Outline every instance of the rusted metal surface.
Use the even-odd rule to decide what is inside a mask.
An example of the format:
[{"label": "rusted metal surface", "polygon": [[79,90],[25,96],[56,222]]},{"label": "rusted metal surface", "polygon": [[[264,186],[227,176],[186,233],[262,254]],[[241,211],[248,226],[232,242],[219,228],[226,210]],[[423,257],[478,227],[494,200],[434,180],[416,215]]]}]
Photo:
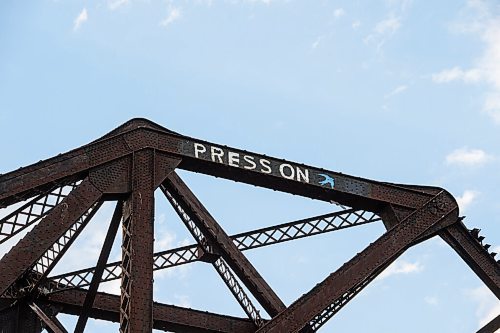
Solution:
[{"label": "rusted metal surface", "polygon": [[21,278],[27,269],[35,264],[53,244],[57,242],[78,219],[82,216],[98,201],[101,196],[101,192],[87,180],[84,180],[76,189],[47,215],[40,224],[36,225],[27,235],[0,260],[0,266],[5,268],[0,270],[0,296],[14,283]]},{"label": "rusted metal surface", "polygon": [[[443,219],[454,221],[458,220],[458,209],[453,198],[443,191],[427,203],[423,208],[418,210],[382,236],[349,261],[306,294],[301,297],[257,332],[298,332],[318,314],[328,307],[335,300],[340,298],[372,275],[380,273],[382,267],[386,266],[404,252],[412,241],[434,224]],[[438,211],[434,209],[435,203],[442,200],[444,204]]]},{"label": "rusted metal surface", "polygon": [[[379,182],[352,176],[237,149],[231,148],[184,136],[165,130],[160,130],[156,124],[145,125],[143,121],[137,121],[137,125],[129,124],[126,130],[110,137],[106,137],[65,154],[4,175],[0,177],[0,204],[10,204],[16,202],[16,198],[76,174],[80,174],[111,161],[131,154],[135,151],[149,147],[182,159],[179,168],[300,195],[330,202],[331,200],[353,207],[375,211],[382,208],[388,203],[405,207],[416,209],[432,197],[432,188],[399,185]],[[334,186],[322,182],[322,175],[329,175],[335,178]],[[243,164],[250,159],[252,163]],[[204,151],[196,148],[204,147]]]},{"label": "rusted metal surface", "polygon": [[221,255],[267,312],[273,317],[285,309],[285,305],[252,265],[241,252],[225,232],[179,177],[173,172],[162,185],[162,189],[166,189],[179,204],[182,208],[193,220],[196,225],[206,237],[210,237],[208,241],[218,247],[217,250],[221,251]]},{"label": "rusted metal surface", "polygon": [[[237,234],[230,237],[238,248],[238,249],[244,251],[261,247],[335,231],[380,221],[378,216],[370,212],[348,209],[346,210],[281,224]],[[159,252],[154,254],[154,270],[161,270],[176,266],[199,261],[201,256],[199,247],[194,244]],[[50,283],[44,286],[50,292],[75,287],[85,287],[89,285],[94,273],[94,268],[88,268],[51,277]],[[121,271],[120,266],[122,262],[113,262],[106,265],[101,282],[111,281],[120,278]]]},{"label": "rusted metal surface", "polygon": [[154,234],[153,230],[154,208],[154,151],[148,149],[134,153],[132,177],[132,192],[124,207],[122,251],[122,270],[120,316],[120,332],[124,333],[137,332],[151,332],[152,328],[153,278],[153,246]]},{"label": "rusted metal surface", "polygon": [[498,329],[500,329],[500,314],[499,314],[483,327],[479,330],[478,329],[477,333],[493,333],[498,332]]},{"label": "rusted metal surface", "polygon": [[459,222],[441,231],[440,235],[459,255],[494,294],[498,298],[500,299],[500,266],[493,257],[479,240],[473,236],[463,223]]},{"label": "rusted metal surface", "polygon": [[0,328],[2,333],[41,333],[42,329],[42,322],[29,306],[28,302],[24,301],[19,301],[14,304],[4,306],[9,303],[5,300],[0,299],[3,306],[0,312]]},{"label": "rusted metal surface", "polygon": [[[0,176],[0,208],[25,200],[30,200],[0,221],[0,244],[29,226],[39,223],[0,260],[0,325],[5,332],[39,333],[41,329],[38,319],[26,300],[35,301],[42,317],[47,305],[57,306],[60,311],[80,316],[77,332],[81,332],[88,317],[120,322],[120,332],[150,332],[154,328],[179,332],[315,332],[352,299],[405,250],[435,235],[440,235],[500,299],[500,267],[475,230],[469,231],[458,218],[458,205],[448,192],[436,187],[394,184],[369,180],[216,144],[180,135],[144,119],[133,119],[97,140],[67,153]],[[293,303],[287,308],[243,255],[241,251],[373,222],[381,220],[389,231]],[[189,189],[173,172],[176,168],[192,171],[351,207],[345,211],[247,232],[229,237]],[[252,320],[224,316],[154,303],[152,291],[152,271],[201,260],[213,264],[226,284]],[[50,278],[46,276],[104,200],[124,200],[122,262],[106,263],[112,236],[108,236],[96,268],[85,269]],[[167,197],[200,244],[153,253],[154,191],[160,184]],[[234,276],[233,271],[272,317],[268,322],[263,321]],[[96,292],[98,283],[122,278],[121,297]],[[490,332],[498,323],[498,317],[479,332]],[[47,314],[49,322],[58,323],[53,314]],[[90,285],[89,291],[79,289],[65,290]],[[61,188],[71,188],[80,181],[79,185],[70,192]]]},{"label": "rusted metal surface", "polygon": [[29,304],[30,308],[35,312],[40,319],[51,332],[56,333],[68,333],[67,331],[57,319],[57,318],[53,317],[49,317],[36,303],[33,302]]},{"label": "rusted metal surface", "polygon": [[252,319],[257,327],[262,326],[263,322],[259,312],[235,277],[231,269],[220,255],[223,251],[220,244],[214,243],[210,240],[210,236],[207,237],[200,229],[198,225],[204,222],[194,222],[190,215],[183,209],[181,205],[163,185],[162,190],[185,225],[199,244],[198,257],[201,260],[212,263],[215,269],[249,318]]},{"label": "rusted metal surface", "polygon": [[[212,332],[233,333],[237,332],[246,333],[255,332],[255,326],[250,320],[246,319],[194,310],[155,302],[153,305],[154,321],[153,328],[173,332],[196,332],[205,333]],[[99,292],[96,296],[93,306],[90,312],[90,317],[114,322],[119,322],[120,302],[120,297]],[[48,296],[44,301],[50,304],[60,307],[63,313],[79,315],[87,292],[83,289],[66,291]]]}]

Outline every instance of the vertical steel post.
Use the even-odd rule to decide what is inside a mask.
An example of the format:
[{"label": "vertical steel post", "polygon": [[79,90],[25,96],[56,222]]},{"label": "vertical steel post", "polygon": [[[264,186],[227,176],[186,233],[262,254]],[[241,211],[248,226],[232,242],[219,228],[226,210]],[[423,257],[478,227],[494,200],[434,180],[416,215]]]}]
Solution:
[{"label": "vertical steel post", "polygon": [[132,192],[125,204],[123,222],[122,265],[121,297],[120,312],[120,333],[150,333],[152,329],[153,281],[153,243],[154,235],[153,230],[154,208],[154,169],[155,163],[153,150],[145,149],[134,153],[132,173]]}]

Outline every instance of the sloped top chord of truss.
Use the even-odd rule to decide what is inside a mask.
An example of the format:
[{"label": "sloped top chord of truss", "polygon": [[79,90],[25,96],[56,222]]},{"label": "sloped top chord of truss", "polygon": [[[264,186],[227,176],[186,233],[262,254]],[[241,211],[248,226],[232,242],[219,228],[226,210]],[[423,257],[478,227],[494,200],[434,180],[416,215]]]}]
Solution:
[{"label": "sloped top chord of truss", "polygon": [[[38,333],[45,329],[54,332],[67,332],[57,315],[64,313],[78,316],[75,332],[84,332],[89,318],[119,322],[119,332],[150,332],[154,329],[177,332],[316,332],[377,276],[409,248],[437,235],[449,244],[495,295],[500,299],[500,266],[476,229],[468,230],[459,216],[457,202],[449,192],[437,187],[396,184],[365,179],[184,136],[145,119],[132,119],[99,139],[71,151],[0,176],[0,208],[12,207],[9,214],[0,219],[0,244],[23,232],[27,232],[0,260],[0,329],[6,333],[17,332]],[[386,232],[339,268],[332,267],[332,274],[287,306],[242,252],[377,222],[385,226]],[[233,235],[227,233],[178,175],[177,169],[223,178],[336,204],[343,210],[270,226]],[[154,302],[152,272],[199,261],[212,265],[246,315],[242,318]],[[55,275],[49,274],[106,201],[117,202],[96,266]],[[157,188],[162,191],[164,200],[171,205],[195,241],[190,245],[154,252],[154,192]],[[120,279],[120,296],[98,292],[99,283]],[[119,227],[122,231],[121,260],[112,262],[108,259]],[[500,325],[498,316],[479,332],[494,332]]]}]

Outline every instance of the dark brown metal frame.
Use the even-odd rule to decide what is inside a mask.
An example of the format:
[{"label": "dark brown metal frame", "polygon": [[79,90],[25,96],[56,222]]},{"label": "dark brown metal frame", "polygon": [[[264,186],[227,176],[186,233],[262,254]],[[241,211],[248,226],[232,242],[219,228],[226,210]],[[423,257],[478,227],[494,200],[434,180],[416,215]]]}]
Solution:
[{"label": "dark brown metal frame", "polygon": [[[22,201],[26,203],[0,221],[0,244],[32,224],[37,225],[0,260],[0,328],[7,333],[19,331],[37,333],[44,327],[53,332],[66,332],[56,317],[58,312],[79,315],[75,332],[83,332],[89,317],[120,322],[120,332],[151,332],[152,328],[180,332],[315,332],[408,248],[436,235],[442,237],[472,269],[495,295],[500,299],[500,266],[476,229],[469,231],[458,216],[458,206],[452,195],[441,188],[384,183],[352,176],[223,146],[180,135],[144,119],[133,119],[96,141],[64,154],[0,176],[0,207],[6,207]],[[289,306],[285,305],[243,254],[246,250],[381,220],[385,224],[387,232]],[[176,173],[174,169],[182,169],[246,183],[351,207],[343,211],[229,236],[225,232]],[[199,260],[211,263],[247,314],[248,319],[197,311],[153,302],[153,271]],[[96,267],[50,277],[49,273],[105,200],[118,202]],[[199,244],[153,253],[154,190],[161,190]],[[123,237],[121,262],[106,263],[121,220]],[[97,292],[100,282],[121,278],[121,297]],[[260,303],[271,319],[263,319],[247,293]],[[492,332],[499,327],[498,317],[483,328],[480,332]]]}]

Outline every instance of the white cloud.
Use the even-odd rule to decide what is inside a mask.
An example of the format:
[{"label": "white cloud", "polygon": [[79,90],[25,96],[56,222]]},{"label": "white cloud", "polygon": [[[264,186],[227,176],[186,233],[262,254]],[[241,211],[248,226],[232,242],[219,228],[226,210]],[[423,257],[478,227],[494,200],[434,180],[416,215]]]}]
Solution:
[{"label": "white cloud", "polygon": [[175,300],[174,305],[175,305],[186,308],[190,308],[191,306],[191,302],[189,296],[185,295],[174,295]]},{"label": "white cloud", "polygon": [[489,87],[483,105],[483,111],[493,119],[496,123],[500,124],[500,16],[494,8],[494,5],[489,2],[478,0],[468,1],[467,5],[463,11],[466,16],[462,18],[452,26],[452,30],[459,33],[474,34],[483,42],[483,48],[481,54],[476,58],[472,67],[468,69],[463,69],[457,66],[450,69],[446,69],[432,75],[432,81],[439,83],[444,83],[458,80],[468,83],[486,83]]},{"label": "white cloud", "polygon": [[493,157],[484,151],[480,149],[471,149],[464,147],[455,150],[446,156],[446,163],[452,165],[456,165],[470,167],[476,167],[481,166],[493,159]]},{"label": "white cloud", "polygon": [[[154,251],[158,252],[177,247],[186,246],[194,243],[192,241],[186,238],[180,241],[176,241],[177,237],[176,234],[161,226],[162,222],[164,219],[165,215],[161,214],[159,218],[159,225],[155,232],[156,234],[154,244]],[[186,277],[191,268],[189,265],[183,265],[171,267],[167,269],[158,270],[154,272],[156,278],[159,280],[163,278],[171,277],[175,276],[176,278],[183,279]]]},{"label": "white cloud", "polygon": [[173,247],[175,239],[176,239],[176,235],[172,233],[167,230],[159,230],[157,231],[159,235],[155,237],[154,244],[154,251],[156,252],[165,250]]},{"label": "white cloud", "polygon": [[391,17],[391,18],[386,19],[379,22],[377,24],[375,27],[375,32],[379,34],[387,34],[385,33],[393,34],[399,29],[401,25],[401,21],[400,18],[395,17]]},{"label": "white cloud", "polygon": [[378,281],[389,277],[393,275],[415,273],[419,272],[423,270],[423,266],[417,261],[413,263],[406,261],[402,259],[399,259],[394,262],[377,277]]},{"label": "white cloud", "polygon": [[108,1],[108,8],[111,10],[115,10],[129,3],[129,0],[110,0],[112,1]]},{"label": "white cloud", "polygon": [[500,124],[500,91],[496,92],[495,92],[487,94],[485,99],[484,106],[483,110],[493,119],[495,123]]},{"label": "white cloud", "polygon": [[463,212],[476,200],[480,193],[480,192],[472,190],[465,190],[464,193],[456,198],[458,204],[461,212]]},{"label": "white cloud", "polygon": [[334,10],[334,16],[335,18],[339,18],[345,15],[346,13],[344,9],[342,8],[338,8]]},{"label": "white cloud", "polygon": [[324,36],[318,36],[315,41],[311,44],[312,49],[316,49],[324,38]]},{"label": "white cloud", "polygon": [[168,10],[167,16],[160,22],[160,25],[165,27],[177,20],[181,18],[182,14],[180,8],[172,7],[171,6]]},{"label": "white cloud", "polygon": [[400,85],[390,92],[383,97],[386,99],[388,99],[393,97],[407,90],[409,88],[405,85]]},{"label": "white cloud", "polygon": [[380,21],[376,24],[371,34],[365,37],[363,41],[366,44],[375,44],[378,52],[380,52],[383,46],[397,31],[401,26],[401,18],[392,16]]},{"label": "white cloud", "polygon": [[500,303],[490,290],[486,286],[482,286],[477,288],[468,290],[466,291],[466,295],[474,301],[477,305],[476,313],[475,313],[478,320],[478,328],[482,327],[488,323],[500,313]]},{"label": "white cloud", "polygon": [[121,282],[120,278],[115,280],[109,281],[108,282],[100,283],[98,290],[101,292],[118,295],[121,293]]},{"label": "white cloud", "polygon": [[75,31],[79,29],[83,23],[85,23],[88,19],[88,14],[86,8],[83,8],[83,9],[79,14],[74,21],[73,30]]},{"label": "white cloud", "polygon": [[253,3],[263,3],[267,5],[268,5],[274,0],[247,0],[248,2]]},{"label": "white cloud", "polygon": [[368,45],[375,45],[377,53],[381,53],[382,49],[386,42],[392,38],[402,26],[402,23],[412,3],[412,0],[389,0],[385,2],[388,6],[388,9],[385,18],[377,22],[370,33],[363,40],[364,43]]},{"label": "white cloud", "polygon": [[440,72],[432,74],[432,80],[437,83],[447,83],[453,81],[459,80],[467,83],[474,82],[478,82],[481,78],[481,72],[477,69],[463,70],[459,67],[452,67],[454,68],[444,70]]},{"label": "white cloud", "polygon": [[439,301],[437,297],[433,296],[425,296],[424,299],[425,303],[429,304],[430,305],[435,306],[439,304]]}]

